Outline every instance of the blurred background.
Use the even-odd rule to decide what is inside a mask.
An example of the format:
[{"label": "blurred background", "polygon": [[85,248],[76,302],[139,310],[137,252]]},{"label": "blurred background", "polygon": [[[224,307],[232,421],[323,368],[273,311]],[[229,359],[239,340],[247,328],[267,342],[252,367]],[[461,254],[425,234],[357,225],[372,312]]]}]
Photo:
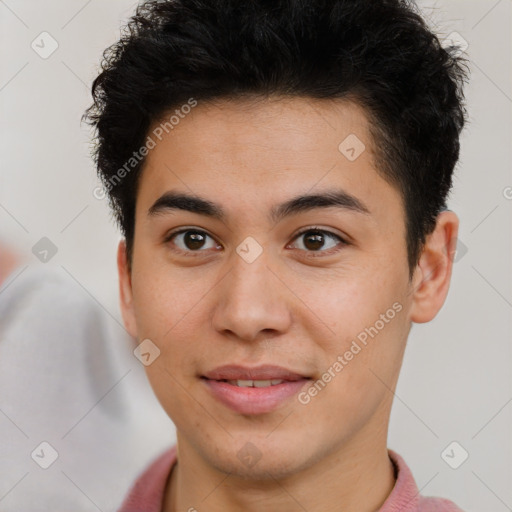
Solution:
[{"label": "blurred background", "polygon": [[[40,301],[69,331],[69,353],[61,350],[54,339],[42,338],[37,350],[57,350],[59,365],[70,356],[79,369],[82,362],[72,349],[87,332],[84,316],[73,319],[73,311],[90,311],[96,328],[95,339],[105,341],[97,347],[111,362],[98,369],[95,361],[89,363],[100,375],[91,394],[76,400],[71,414],[61,415],[58,409],[60,398],[57,388],[51,395],[36,375],[41,371],[33,347],[12,347],[0,320],[0,433],[0,510],[47,510],[53,495],[55,508],[79,510],[114,510],[134,478],[155,455],[175,441],[174,427],[152,395],[141,364],[132,354],[134,343],[124,331],[119,311],[115,251],[120,237],[104,199],[93,192],[99,184],[90,154],[91,132],[79,119],[91,102],[90,87],[98,71],[103,50],[118,39],[120,27],[133,12],[138,2],[123,0],[0,0],[0,278],[5,278],[0,294],[14,294],[17,279],[26,281],[25,300],[33,292],[27,275],[37,282],[48,271],[58,285],[40,288]],[[449,208],[458,213],[461,223],[453,279],[446,304],[433,322],[413,325],[392,410],[388,446],[401,454],[409,465],[422,494],[447,497],[469,512],[500,512],[512,509],[512,227],[512,77],[511,0],[425,0],[418,3],[438,37],[465,45],[472,75],[466,93],[469,123],[464,132]],[[59,457],[45,470],[33,453],[52,453],[53,448]],[[12,268],[6,247],[13,249],[20,259],[19,266]],[[69,306],[53,313],[51,306],[55,296]],[[33,302],[39,313],[46,310]],[[69,388],[75,385],[70,373]]]}]

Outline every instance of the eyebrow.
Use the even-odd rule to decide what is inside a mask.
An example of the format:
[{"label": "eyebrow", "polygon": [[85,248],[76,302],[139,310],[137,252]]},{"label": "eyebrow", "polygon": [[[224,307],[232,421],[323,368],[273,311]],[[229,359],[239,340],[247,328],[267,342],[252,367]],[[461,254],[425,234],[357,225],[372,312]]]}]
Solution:
[{"label": "eyebrow", "polygon": [[[270,221],[278,222],[286,217],[315,209],[322,208],[336,207],[341,209],[366,215],[370,215],[370,210],[359,199],[343,190],[328,190],[314,194],[299,195],[279,205],[274,206],[270,212]],[[199,196],[175,191],[168,191],[155,201],[148,211],[150,217],[178,210],[186,211],[210,217],[225,222],[227,218],[226,213],[222,206]]]}]

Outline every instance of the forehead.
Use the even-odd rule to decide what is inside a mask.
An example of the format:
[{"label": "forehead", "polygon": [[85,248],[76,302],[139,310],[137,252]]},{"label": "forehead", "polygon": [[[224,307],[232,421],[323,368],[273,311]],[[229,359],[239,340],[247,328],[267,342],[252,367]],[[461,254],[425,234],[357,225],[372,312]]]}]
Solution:
[{"label": "forehead", "polygon": [[[265,99],[217,101],[213,103],[198,103],[188,114],[180,116],[178,123],[170,125],[155,122],[147,134],[157,143],[147,156],[139,185],[137,205],[149,210],[153,202],[165,191],[176,189],[204,197],[214,197],[216,202],[228,205],[243,206],[246,212],[264,209],[291,197],[318,189],[341,188],[361,198],[366,204],[376,200],[388,199],[401,202],[398,192],[385,181],[375,169],[374,143],[370,135],[365,111],[356,104],[348,101],[274,97]],[[170,116],[164,116],[164,123]]]},{"label": "forehead", "polygon": [[[308,152],[328,151],[331,156],[339,157],[339,143],[351,134],[365,143],[366,147],[371,153],[372,145],[368,131],[368,122],[365,111],[355,103],[341,100],[320,100],[298,97],[275,97],[239,100],[218,100],[214,102],[201,102],[188,113],[179,117],[173,115],[173,126],[164,123],[171,117],[165,114],[163,121],[155,122],[150,130],[150,135],[157,133],[157,144],[162,148],[166,143],[178,145],[185,141],[190,145],[186,148],[187,158],[193,156],[199,161],[209,157],[232,159],[238,156],[242,159],[258,154],[268,166],[270,159],[280,164],[279,154],[283,154],[288,162],[300,161],[307,157]],[[153,160],[162,155],[158,148],[149,155],[148,160]],[[271,152],[269,159],[264,152]],[[310,156],[318,158],[318,154]]]}]

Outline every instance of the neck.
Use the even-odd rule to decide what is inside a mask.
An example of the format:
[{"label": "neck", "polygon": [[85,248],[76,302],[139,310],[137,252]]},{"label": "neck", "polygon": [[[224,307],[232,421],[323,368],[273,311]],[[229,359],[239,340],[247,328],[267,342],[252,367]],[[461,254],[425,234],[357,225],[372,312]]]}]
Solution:
[{"label": "neck", "polygon": [[165,492],[163,512],[193,511],[207,509],[211,512],[233,512],[241,510],[252,512],[268,509],[290,512],[302,509],[312,512],[332,512],[342,510],[346,512],[373,512],[378,511],[395,486],[395,470],[387,451],[387,429],[369,437],[362,431],[358,433],[358,439],[353,439],[349,445],[338,449],[300,471],[280,479],[275,478],[252,480],[221,472],[206,462],[189,443],[178,434],[177,462],[169,478]]}]

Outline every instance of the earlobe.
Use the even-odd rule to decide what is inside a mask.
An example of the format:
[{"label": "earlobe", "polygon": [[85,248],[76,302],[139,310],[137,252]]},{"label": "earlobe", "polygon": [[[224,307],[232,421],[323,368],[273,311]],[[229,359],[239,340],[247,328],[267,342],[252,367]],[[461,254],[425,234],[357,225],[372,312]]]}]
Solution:
[{"label": "earlobe", "polygon": [[117,260],[119,284],[120,304],[121,311],[125,327],[131,336],[135,338],[137,337],[137,332],[133,304],[133,299],[131,277],[131,273],[128,265],[125,240],[124,239],[119,242],[117,254]]},{"label": "earlobe", "polygon": [[451,211],[443,211],[438,216],[435,229],[427,238],[414,275],[412,292],[413,296],[410,314],[411,322],[422,323],[430,321],[434,318],[444,303],[448,292],[451,276],[457,240],[459,221],[457,215]]}]

